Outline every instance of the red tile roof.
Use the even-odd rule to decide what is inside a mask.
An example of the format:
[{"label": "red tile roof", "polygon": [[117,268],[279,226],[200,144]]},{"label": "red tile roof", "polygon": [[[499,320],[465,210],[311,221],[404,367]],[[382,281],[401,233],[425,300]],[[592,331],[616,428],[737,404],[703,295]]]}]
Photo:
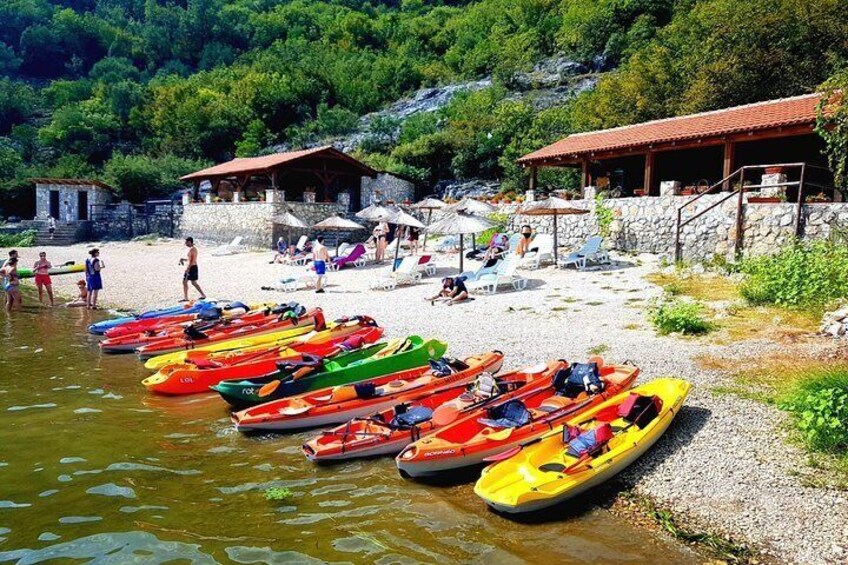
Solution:
[{"label": "red tile roof", "polygon": [[239,158],[183,176],[181,180],[185,181],[203,179],[214,177],[223,177],[240,175],[249,173],[256,174],[266,173],[275,168],[308,157],[320,155],[328,155],[345,161],[363,171],[363,175],[373,176],[377,173],[365,164],[330,146],[324,146],[303,150],[279,153],[264,156],[247,158]]},{"label": "red tile roof", "polygon": [[578,156],[591,153],[626,148],[637,148],[659,143],[717,137],[740,132],[753,132],[780,127],[810,124],[816,121],[816,110],[821,94],[815,93],[805,95],[762,102],[707,112],[658,120],[615,128],[571,135],[555,143],[521,157],[519,163],[530,164],[548,159],[559,159]]}]

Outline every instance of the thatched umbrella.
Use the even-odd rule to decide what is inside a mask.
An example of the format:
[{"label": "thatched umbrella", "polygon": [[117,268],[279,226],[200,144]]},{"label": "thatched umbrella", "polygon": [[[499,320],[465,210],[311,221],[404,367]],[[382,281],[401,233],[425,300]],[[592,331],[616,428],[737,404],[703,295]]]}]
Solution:
[{"label": "thatched umbrella", "polygon": [[307,229],[309,228],[308,224],[306,223],[289,211],[287,211],[272,218],[273,223],[287,227],[288,247],[291,247],[291,234],[292,228]]},{"label": "thatched umbrella", "polygon": [[442,218],[429,226],[429,231],[436,233],[454,235],[460,235],[460,272],[462,272],[464,263],[463,250],[464,235],[481,233],[495,225],[483,218],[476,216],[459,212],[446,213]]},{"label": "thatched umbrella", "polygon": [[375,203],[368,206],[355,214],[356,217],[369,221],[377,222],[384,221],[388,221],[399,209],[396,207],[385,206],[380,204]]},{"label": "thatched umbrella", "polygon": [[[388,222],[398,225],[413,227],[420,229],[424,229],[425,225],[413,216],[399,209],[394,215],[387,219]],[[393,271],[395,271],[400,247],[400,242],[396,235],[396,239],[398,239],[397,245],[395,247],[395,255],[393,263]]]},{"label": "thatched umbrella", "polygon": [[554,264],[558,266],[557,217],[560,215],[583,214],[588,213],[588,210],[574,207],[569,201],[556,197],[550,197],[546,199],[530,202],[524,205],[519,212],[522,215],[534,216],[547,215],[553,215],[554,258]]},{"label": "thatched umbrella", "polygon": [[[432,221],[432,216],[433,210],[445,209],[448,205],[440,199],[429,197],[411,206],[412,209],[421,210],[428,210],[427,221],[428,226]],[[426,234],[423,242],[422,251],[426,251]]]},{"label": "thatched umbrella", "polygon": [[[312,228],[320,230],[339,231],[362,230],[366,229],[365,227],[357,223],[342,217],[336,216],[332,216],[315,224]],[[336,244],[336,255],[338,255],[339,243],[337,239]]]},{"label": "thatched umbrella", "polygon": [[[486,216],[497,211],[497,207],[482,201],[467,197],[462,200],[448,207],[448,210],[453,211],[480,216]],[[476,235],[472,233],[472,249],[476,249]]]}]

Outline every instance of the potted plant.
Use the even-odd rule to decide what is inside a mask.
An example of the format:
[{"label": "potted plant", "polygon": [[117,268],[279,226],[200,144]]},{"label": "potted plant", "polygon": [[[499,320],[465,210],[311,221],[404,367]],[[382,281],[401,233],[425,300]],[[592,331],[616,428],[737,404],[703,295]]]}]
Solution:
[{"label": "potted plant", "polygon": [[750,203],[769,204],[779,203],[783,201],[780,197],[776,196],[769,196],[769,197],[757,195],[749,195],[747,200],[749,204]]},{"label": "potted plant", "polygon": [[786,168],[782,166],[772,166],[763,168],[766,175],[778,174],[782,174],[786,172]]},{"label": "potted plant", "polygon": [[824,192],[819,192],[821,193],[806,196],[804,202],[810,204],[821,204],[832,203],[832,198],[826,195]]},{"label": "potted plant", "polygon": [[647,196],[647,191],[643,188],[638,188],[633,190],[633,192],[635,196],[639,197],[643,197]]}]

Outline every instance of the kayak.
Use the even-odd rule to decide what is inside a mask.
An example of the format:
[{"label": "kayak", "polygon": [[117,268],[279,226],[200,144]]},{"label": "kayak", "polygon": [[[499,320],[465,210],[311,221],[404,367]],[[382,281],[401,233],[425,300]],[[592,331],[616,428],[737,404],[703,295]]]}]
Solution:
[{"label": "kayak", "polygon": [[198,341],[214,335],[218,332],[231,333],[240,328],[276,321],[287,310],[266,308],[264,309],[245,312],[226,318],[214,317],[210,314],[208,319],[193,320],[179,324],[167,325],[161,328],[126,334],[120,334],[113,337],[108,334],[125,326],[109,329],[104,338],[99,344],[102,351],[109,353],[132,352],[148,345],[161,344],[170,341],[172,345],[181,343],[188,339]]},{"label": "kayak", "polygon": [[88,329],[91,334],[101,335],[110,328],[141,319],[155,318],[165,316],[170,316],[179,314],[198,313],[208,309],[215,308],[216,303],[208,301],[197,301],[192,303],[187,303],[157,310],[152,310],[136,315],[110,319],[89,325]]},{"label": "kayak", "polygon": [[294,317],[293,312],[286,312],[278,316],[273,315],[256,322],[248,321],[244,323],[237,321],[230,325],[218,326],[211,329],[198,332],[187,331],[182,334],[153,342],[139,347],[135,350],[138,356],[142,360],[168,353],[189,350],[241,338],[247,338],[270,334],[302,324],[312,326],[316,324],[315,319],[320,316],[323,324],[323,318],[319,308]]},{"label": "kayak", "polygon": [[425,342],[420,336],[411,336],[405,339],[399,339],[366,348],[328,360],[307,356],[305,361],[295,363],[279,362],[278,371],[257,379],[243,380],[225,380],[211,388],[219,393],[225,401],[237,409],[241,409],[278,399],[330,387],[353,383],[383,375],[426,366],[430,359],[437,359],[443,356],[447,348],[446,343],[432,339]]},{"label": "kayak", "polygon": [[621,393],[587,412],[574,418],[544,438],[524,447],[515,454],[484,469],[473,490],[492,508],[502,512],[517,513],[538,510],[566,501],[602,483],[627,467],[648,450],[664,433],[681,407],[691,387],[689,383],[681,379],[662,378]]},{"label": "kayak", "polygon": [[362,418],[355,418],[306,442],[302,447],[305,456],[315,462],[320,462],[386,455],[395,455],[411,443],[459,419],[472,415],[482,414],[488,406],[497,402],[503,397],[513,395],[516,391],[537,388],[540,383],[549,383],[558,366],[540,365],[508,373],[493,379],[495,386],[486,388],[483,384],[490,376],[483,372],[472,385],[461,384],[441,389],[418,400],[408,402]]},{"label": "kayak", "polygon": [[210,392],[210,387],[225,379],[246,378],[267,374],[277,369],[276,363],[281,360],[289,360],[305,353],[325,357],[359,348],[366,344],[376,343],[384,331],[369,319],[371,324],[354,321],[337,325],[330,329],[305,335],[284,346],[280,345],[249,353],[231,352],[229,357],[220,354],[219,359],[206,355],[189,357],[185,362],[164,367],[155,374],[143,380],[142,384],[150,391],[162,394],[178,395]]},{"label": "kayak", "polygon": [[[596,406],[632,386],[639,372],[638,368],[626,365],[603,366],[599,364],[577,364],[557,370],[549,386],[527,391],[489,406],[485,414],[459,420],[408,446],[396,459],[399,471],[403,477],[420,477],[456,469],[482,464],[486,458],[496,456],[547,433],[567,420]],[[584,379],[588,374],[591,381],[584,384]]]},{"label": "kayak", "polygon": [[[84,272],[85,268],[84,265],[79,265],[74,264],[70,265],[65,265],[53,267],[47,270],[50,276],[54,276]],[[27,268],[18,268],[18,277],[22,279],[28,278],[32,278],[35,276],[35,272],[31,269]]]},{"label": "kayak", "polygon": [[325,325],[323,314],[314,318],[313,323],[304,323],[285,329],[271,333],[238,338],[204,345],[197,345],[194,349],[178,351],[149,358],[143,363],[146,369],[157,371],[168,365],[182,363],[193,357],[209,356],[213,359],[218,355],[233,352],[247,352],[287,344],[314,331],[321,331],[334,325]]},{"label": "kayak", "polygon": [[341,423],[353,418],[360,417],[429,395],[443,388],[468,384],[483,372],[495,373],[499,370],[503,362],[503,353],[495,351],[468,358],[462,361],[442,359],[440,363],[432,362],[430,367],[422,367],[358,382],[315,391],[266,403],[234,413],[232,419],[238,431],[272,430],[277,431],[314,427]]},{"label": "kayak", "polygon": [[273,303],[265,303],[253,304],[248,306],[240,303],[234,303],[223,308],[214,306],[199,312],[187,313],[151,318],[137,319],[108,329],[102,334],[107,338],[113,338],[146,332],[156,331],[189,323],[195,321],[204,321],[209,322],[221,319],[235,319],[250,311],[276,307],[280,305]]}]

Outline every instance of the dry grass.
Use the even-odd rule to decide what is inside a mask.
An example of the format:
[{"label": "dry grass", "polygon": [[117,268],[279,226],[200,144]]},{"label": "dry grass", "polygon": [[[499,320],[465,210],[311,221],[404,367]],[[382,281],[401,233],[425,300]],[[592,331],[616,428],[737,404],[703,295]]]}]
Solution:
[{"label": "dry grass", "polygon": [[738,299],[740,297],[737,284],[728,277],[716,274],[700,274],[684,275],[676,273],[654,273],[647,277],[648,281],[661,287],[671,294],[676,295],[685,295],[706,302]]}]

